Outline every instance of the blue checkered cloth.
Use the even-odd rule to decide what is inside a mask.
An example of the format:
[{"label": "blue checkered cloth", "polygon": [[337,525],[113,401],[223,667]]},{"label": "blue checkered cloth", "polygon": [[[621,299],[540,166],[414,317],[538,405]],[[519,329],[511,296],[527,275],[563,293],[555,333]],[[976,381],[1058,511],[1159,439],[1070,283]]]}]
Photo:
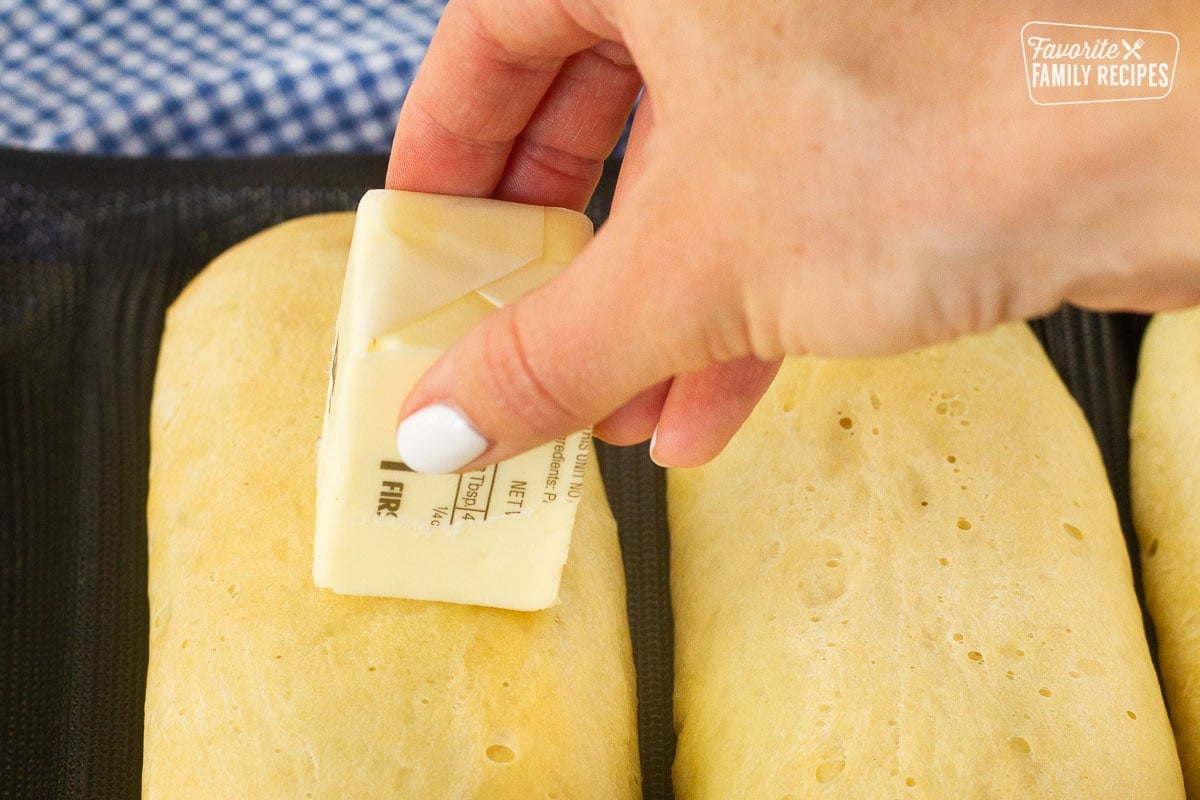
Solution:
[{"label": "blue checkered cloth", "polygon": [[442,11],[445,0],[0,0],[0,146],[81,153],[172,157],[323,152],[387,152],[401,103]]}]

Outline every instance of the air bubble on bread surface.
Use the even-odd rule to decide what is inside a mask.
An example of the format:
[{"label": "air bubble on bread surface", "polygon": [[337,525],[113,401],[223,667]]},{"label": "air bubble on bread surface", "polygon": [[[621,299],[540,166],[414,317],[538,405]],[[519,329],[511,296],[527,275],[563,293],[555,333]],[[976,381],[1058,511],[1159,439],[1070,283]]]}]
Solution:
[{"label": "air bubble on bread surface", "polygon": [[823,762],[817,767],[815,775],[817,782],[822,784],[829,783],[840,775],[844,771],[845,765],[845,759],[831,759]]},{"label": "air bubble on bread surface", "polygon": [[515,751],[506,745],[494,744],[488,747],[485,753],[487,759],[493,763],[502,764],[506,764],[511,762],[515,759],[516,755]]},{"label": "air bubble on bread surface", "polygon": [[506,729],[497,731],[491,736],[491,743],[486,749],[484,755],[489,762],[502,765],[510,763],[517,758],[517,737],[510,731]]}]

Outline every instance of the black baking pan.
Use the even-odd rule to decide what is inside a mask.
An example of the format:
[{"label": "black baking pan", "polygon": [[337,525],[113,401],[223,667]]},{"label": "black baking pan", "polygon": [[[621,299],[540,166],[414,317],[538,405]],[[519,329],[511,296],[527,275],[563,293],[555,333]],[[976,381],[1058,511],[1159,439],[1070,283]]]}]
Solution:
[{"label": "black baking pan", "polygon": [[[386,160],[382,155],[319,156],[179,161],[81,157],[0,150],[0,798],[137,798],[140,792],[143,693],[147,651],[145,507],[149,453],[148,420],[152,384],[165,309],[192,277],[220,252],[275,222],[310,213],[352,209],[364,191],[382,185]],[[610,502],[618,520],[627,574],[629,615],[638,677],[641,752],[645,800],[671,799],[670,766],[675,748],[671,719],[672,639],[663,472],[649,462],[644,448],[599,447]],[[1142,317],[1094,314],[1067,308],[1035,323],[1035,330],[1095,429],[1130,541],[1126,430]],[[611,161],[588,212],[597,224],[605,219],[620,164]]]}]

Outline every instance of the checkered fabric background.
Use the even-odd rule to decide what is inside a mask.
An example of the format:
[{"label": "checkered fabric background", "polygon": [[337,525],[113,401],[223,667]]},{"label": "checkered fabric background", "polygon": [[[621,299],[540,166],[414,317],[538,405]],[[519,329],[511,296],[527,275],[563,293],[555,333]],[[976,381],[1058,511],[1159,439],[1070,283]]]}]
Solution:
[{"label": "checkered fabric background", "polygon": [[173,157],[315,152],[387,151],[402,100],[443,8],[445,0],[0,0],[0,146],[83,153]]}]

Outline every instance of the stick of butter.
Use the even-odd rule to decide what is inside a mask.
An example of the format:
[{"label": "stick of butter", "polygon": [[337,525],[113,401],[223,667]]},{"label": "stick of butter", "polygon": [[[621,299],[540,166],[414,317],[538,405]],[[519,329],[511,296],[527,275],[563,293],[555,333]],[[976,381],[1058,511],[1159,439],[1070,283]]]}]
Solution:
[{"label": "stick of butter", "polygon": [[359,203],[338,318],[330,388],[319,455],[313,574],[316,585],[341,593],[453,602],[532,611],[555,605],[591,444],[588,431],[576,433],[482,470],[459,475],[432,475],[413,472],[400,462],[394,444],[399,405],[420,376],[444,350],[486,315],[559,273],[592,237],[591,220],[578,212],[498,201],[373,189]]}]

